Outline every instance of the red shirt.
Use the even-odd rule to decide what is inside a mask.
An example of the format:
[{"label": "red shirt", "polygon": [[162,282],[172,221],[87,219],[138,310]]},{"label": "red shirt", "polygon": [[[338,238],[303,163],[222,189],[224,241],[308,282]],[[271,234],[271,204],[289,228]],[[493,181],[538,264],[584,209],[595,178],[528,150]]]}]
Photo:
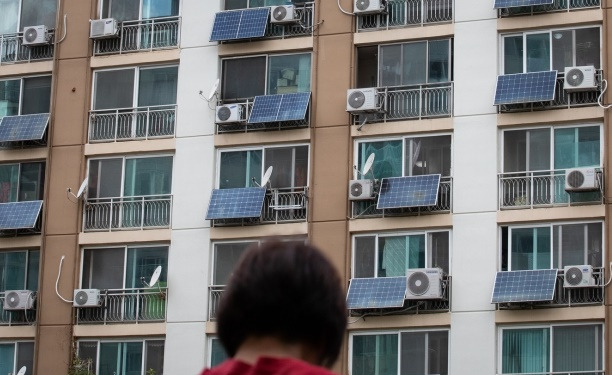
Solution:
[{"label": "red shirt", "polygon": [[229,359],[217,366],[211,369],[205,369],[201,375],[337,375],[326,369],[312,365],[297,359],[288,358],[260,357],[254,366],[234,359]]}]

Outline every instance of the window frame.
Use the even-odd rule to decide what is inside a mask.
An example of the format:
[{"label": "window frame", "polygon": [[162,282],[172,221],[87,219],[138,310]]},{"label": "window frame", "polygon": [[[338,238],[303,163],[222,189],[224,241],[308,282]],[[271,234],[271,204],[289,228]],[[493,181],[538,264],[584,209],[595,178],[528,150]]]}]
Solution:
[{"label": "window frame", "polygon": [[41,166],[40,171],[42,175],[39,181],[40,185],[36,188],[41,191],[37,199],[33,199],[29,201],[43,200],[44,196],[45,181],[46,169],[46,159],[41,161],[34,161],[5,163],[1,163],[0,167],[6,166],[17,165],[18,167],[18,178],[16,183],[17,187],[17,191],[16,194],[17,200],[13,202],[4,202],[6,203],[29,202],[26,200],[21,200],[19,199],[21,191],[22,167],[25,164],[38,164]]},{"label": "window frame", "polygon": [[[211,335],[207,335],[207,339],[206,342],[207,346],[206,361],[206,366],[210,368],[213,367],[212,361],[212,357],[213,341],[217,341],[219,346],[222,348],[222,346],[218,337],[219,336]],[[216,366],[217,364],[213,365]]]},{"label": "window frame", "polygon": [[[165,356],[165,351],[166,337],[149,337],[139,338],[131,337],[124,339],[106,339],[86,338],[82,338],[77,341],[77,356],[82,357],[79,356],[80,346],[82,342],[96,342],[96,357],[95,361],[96,365],[94,370],[96,374],[99,373],[100,355],[100,344],[107,343],[116,343],[120,344],[135,343],[142,343],[142,352],[141,371],[141,375],[146,375],[147,367],[146,369],[147,355],[146,345],[147,341],[164,341],[164,358]],[[164,360],[165,363],[165,357]]]},{"label": "window frame", "polygon": [[19,364],[17,363],[18,357],[18,348],[20,343],[31,343],[33,347],[33,356],[31,359],[32,363],[34,363],[34,358],[36,354],[36,348],[37,350],[36,342],[32,340],[18,339],[19,340],[7,341],[0,341],[0,345],[13,345],[13,374],[17,374]]},{"label": "window frame", "polygon": [[[178,6],[177,15],[157,17],[151,18],[143,18],[143,4],[144,0],[139,0],[139,12],[138,19],[130,20],[124,20],[127,21],[140,21],[153,19],[164,18],[171,18],[180,17],[182,8],[182,0],[178,0]],[[104,5],[105,1],[113,1],[111,0],[99,0],[97,8],[97,12],[99,19],[103,19],[106,15],[104,13]],[[115,18],[111,14],[109,18]]]},{"label": "window frame", "polygon": [[[35,74],[37,75],[32,75],[1,79],[2,82],[7,81],[15,81],[19,80],[20,82],[19,95],[19,99],[18,112],[17,116],[21,116],[23,108],[24,96],[25,92],[24,91],[25,80],[32,78],[40,78],[47,77],[51,78],[50,85],[49,96],[51,96],[51,90],[53,82],[52,76],[48,74]],[[43,113],[50,113],[51,109],[51,102],[49,102],[49,107],[47,112],[40,112]],[[0,120],[1,118],[4,116],[0,116]]]},{"label": "window frame", "polygon": [[[24,8],[23,3],[24,0],[18,0],[17,22],[16,23],[17,28],[15,31],[6,33],[0,33],[0,35],[8,35],[21,33],[25,27],[38,26],[36,25],[22,25],[23,11]],[[49,31],[53,31],[56,29],[57,25],[56,26],[57,18],[58,8],[56,3],[55,8],[53,25],[45,25]],[[49,3],[54,3],[50,1]]]},{"label": "window frame", "polygon": [[[18,250],[9,249],[0,252],[0,254],[15,253],[26,253],[26,258],[24,267],[23,290],[29,290],[36,292],[38,291],[40,282],[40,274],[41,262],[40,255],[41,253],[39,249],[22,249]],[[30,274],[31,252],[38,252],[39,259],[38,262],[38,267],[36,270],[37,274],[36,277],[38,281],[34,288],[28,289],[28,281]],[[12,289],[7,289],[4,284],[4,288],[0,288],[0,292],[5,292]]]}]

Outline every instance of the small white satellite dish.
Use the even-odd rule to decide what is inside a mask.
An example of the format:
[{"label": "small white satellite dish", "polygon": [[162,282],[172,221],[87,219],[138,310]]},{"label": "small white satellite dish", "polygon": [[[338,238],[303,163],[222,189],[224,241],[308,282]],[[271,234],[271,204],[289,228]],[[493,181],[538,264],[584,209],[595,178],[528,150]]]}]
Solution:
[{"label": "small white satellite dish", "polygon": [[76,197],[79,198],[82,196],[85,190],[88,186],[88,178],[85,178],[80,186],[80,187],[77,193]]},{"label": "small white satellite dish", "polygon": [[26,366],[23,366],[17,373],[17,375],[25,375],[26,371]]},{"label": "small white satellite dish", "polygon": [[375,154],[373,153],[371,153],[367,159],[365,163],[361,174],[365,176],[371,169],[375,158]]},{"label": "small white satellite dish", "polygon": [[266,171],[262,179],[261,185],[262,187],[266,186],[270,179],[271,175],[273,171],[273,166],[270,166]]},{"label": "small white satellite dish", "polygon": [[213,97],[216,93],[220,83],[220,79],[217,79],[213,85],[207,98],[208,101],[212,100]]},{"label": "small white satellite dish", "polygon": [[161,274],[162,268],[161,266],[157,266],[152,275],[150,281],[148,285],[149,287],[153,287],[158,281]]}]

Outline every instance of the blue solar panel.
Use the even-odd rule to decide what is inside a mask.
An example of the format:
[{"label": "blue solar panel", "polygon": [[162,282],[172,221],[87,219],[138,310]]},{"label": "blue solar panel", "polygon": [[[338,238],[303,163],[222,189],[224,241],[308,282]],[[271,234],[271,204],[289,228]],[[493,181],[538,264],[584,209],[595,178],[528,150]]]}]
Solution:
[{"label": "blue solar panel", "polygon": [[251,188],[213,189],[206,217],[207,220],[224,219],[251,218],[260,217],[267,188],[253,187]]},{"label": "blue solar panel", "polygon": [[552,4],[554,0],[495,0],[494,9],[518,7],[529,6],[543,5]]},{"label": "blue solar panel", "polygon": [[304,93],[297,93],[257,96],[254,101],[252,110],[248,122],[251,123],[260,123],[304,120],[306,117],[307,110],[310,99],[310,92]]},{"label": "blue solar panel", "polygon": [[383,277],[379,278],[356,278],[351,280],[347,297],[347,307],[350,309],[390,308],[403,306],[406,292],[406,277]]},{"label": "blue solar panel", "polygon": [[549,101],[554,99],[557,71],[544,71],[539,72],[512,74],[498,76],[494,103],[495,105],[510,104],[529,103],[534,102]]},{"label": "blue solar panel", "polygon": [[50,116],[47,112],[43,114],[35,114],[16,116],[7,116],[2,118],[0,122],[0,142],[38,141],[42,139],[46,131]]},{"label": "blue solar panel", "polygon": [[33,229],[35,226],[41,210],[43,201],[28,201],[26,202],[22,202],[0,203],[0,230]]},{"label": "blue solar panel", "polygon": [[270,8],[267,7],[249,9],[235,10],[216,13],[210,41],[222,41],[263,37],[267,26]]},{"label": "blue solar panel", "polygon": [[381,187],[377,204],[377,209],[385,209],[411,207],[432,206],[436,204],[440,182],[440,174],[433,175],[412,176],[402,177],[384,178],[381,183]]},{"label": "blue solar panel", "polygon": [[492,303],[530,302],[543,301],[550,301],[554,298],[554,294],[557,277],[557,269],[546,269],[544,270],[506,271],[497,273],[492,298]]}]

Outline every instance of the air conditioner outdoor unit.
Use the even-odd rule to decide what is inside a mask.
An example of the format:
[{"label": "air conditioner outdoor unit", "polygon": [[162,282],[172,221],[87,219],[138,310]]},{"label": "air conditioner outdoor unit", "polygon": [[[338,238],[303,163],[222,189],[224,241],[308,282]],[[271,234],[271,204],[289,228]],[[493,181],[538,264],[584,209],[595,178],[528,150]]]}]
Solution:
[{"label": "air conditioner outdoor unit", "polygon": [[236,103],[234,104],[221,105],[216,107],[216,118],[215,122],[218,124],[243,122],[246,121],[246,103]]},{"label": "air conditioner outdoor unit", "polygon": [[362,89],[349,89],[347,92],[347,112],[362,112],[375,111],[379,110],[377,88],[364,88]]},{"label": "air conditioner outdoor unit", "polygon": [[367,200],[372,198],[374,193],[374,185],[372,180],[351,180],[349,183],[349,200]]},{"label": "air conditioner outdoor unit", "polygon": [[280,6],[271,6],[271,17],[270,22],[274,24],[278,24],[291,23],[297,22],[298,18],[293,5],[284,5]]},{"label": "air conditioner outdoor unit", "polygon": [[74,289],[73,307],[97,307],[101,306],[100,290],[96,289]]},{"label": "air conditioner outdoor unit", "polygon": [[385,0],[354,0],[354,13],[359,15],[364,14],[375,13],[379,13],[384,12],[386,8],[385,5]]},{"label": "air conditioner outdoor unit", "polygon": [[572,169],[567,169],[565,172],[565,190],[569,192],[588,191],[599,190],[599,185],[597,179],[597,172],[595,168],[574,168]]},{"label": "air conditioner outdoor unit", "polygon": [[93,20],[90,21],[90,38],[94,39],[109,38],[118,36],[119,30],[118,21],[112,18],[103,19]]},{"label": "air conditioner outdoor unit", "polygon": [[564,288],[574,288],[589,287],[596,286],[595,280],[593,276],[593,267],[590,265],[574,265],[570,266],[564,266]]},{"label": "air conditioner outdoor unit", "polygon": [[36,26],[29,26],[24,28],[23,31],[22,45],[29,46],[33,46],[49,44],[50,36],[47,27],[44,25],[38,25]]},{"label": "air conditioner outdoor unit", "polygon": [[595,90],[598,88],[595,76],[596,71],[594,66],[578,66],[576,67],[566,67],[564,73],[564,90],[569,91],[588,91]]},{"label": "air conditioner outdoor unit", "polygon": [[442,289],[442,282],[443,271],[439,268],[423,268],[419,269],[407,269],[407,284],[406,299],[420,299],[418,300],[427,299],[439,299],[443,298]]},{"label": "air conditioner outdoor unit", "polygon": [[32,291],[28,290],[6,290],[5,295],[3,306],[4,310],[19,310],[32,309],[34,305],[35,298]]}]

